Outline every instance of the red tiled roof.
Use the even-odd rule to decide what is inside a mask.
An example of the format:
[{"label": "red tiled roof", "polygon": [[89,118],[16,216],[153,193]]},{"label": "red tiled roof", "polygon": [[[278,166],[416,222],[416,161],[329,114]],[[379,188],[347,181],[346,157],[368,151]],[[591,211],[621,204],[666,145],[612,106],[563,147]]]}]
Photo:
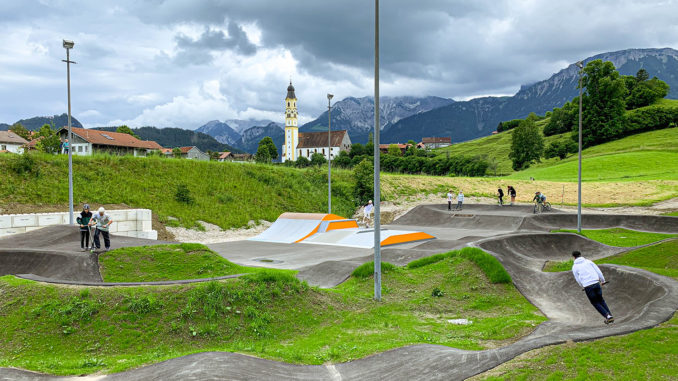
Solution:
[{"label": "red tiled roof", "polygon": [[[124,133],[113,132],[90,129],[78,128],[72,127],[72,133],[92,144],[114,146],[138,148],[151,149],[159,149],[160,145],[152,141],[143,141],[138,139],[131,135]],[[62,130],[66,129],[65,126]]]},{"label": "red tiled roof", "polygon": [[428,144],[444,143],[448,143],[451,144],[451,137],[424,137],[422,140],[423,143]]},{"label": "red tiled roof", "polygon": [[[311,133],[299,133],[299,142],[296,148],[311,148],[328,147],[328,132],[313,132]],[[330,142],[332,147],[340,147],[344,137],[348,132],[345,130],[339,130],[337,131],[331,131],[331,137]]]}]

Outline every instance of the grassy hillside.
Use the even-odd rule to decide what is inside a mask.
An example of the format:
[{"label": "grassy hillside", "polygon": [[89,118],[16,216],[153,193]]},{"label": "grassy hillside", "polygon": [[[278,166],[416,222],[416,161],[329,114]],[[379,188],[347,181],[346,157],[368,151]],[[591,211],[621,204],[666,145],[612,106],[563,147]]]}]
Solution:
[{"label": "grassy hillside", "polygon": [[[194,161],[181,159],[119,157],[111,156],[73,157],[74,173],[74,200],[76,204],[90,203],[94,209],[100,204],[125,204],[131,207],[152,209],[163,222],[191,227],[201,220],[226,228],[246,226],[250,220],[263,220],[274,221],[282,212],[323,212],[327,210],[327,173],[319,169],[299,169],[276,166]],[[66,155],[29,155],[33,160],[18,155],[0,154],[0,171],[4,179],[0,183],[0,204],[16,203],[23,204],[68,204],[68,168]],[[349,216],[353,214],[355,206],[352,200],[352,180],[349,172],[333,171],[333,213]],[[188,192],[186,202],[179,202],[176,197],[178,185],[186,185]]]},{"label": "grassy hillside", "polygon": [[[625,138],[589,148],[583,151],[584,158],[605,154],[618,153],[624,153],[636,151],[671,151],[678,152],[678,129],[672,128],[633,135]],[[487,157],[490,161],[494,160],[497,164],[497,175],[506,175],[515,173],[511,167],[511,162],[508,156],[511,144],[512,130],[498,134],[436,150],[439,155],[456,155],[473,156],[478,155]],[[545,160],[532,166],[533,168],[548,167],[563,162],[576,161],[576,154],[561,161],[557,158]],[[570,133],[565,133],[544,138],[545,147],[555,140],[570,139]],[[663,99],[654,104],[669,107],[678,107],[678,100]],[[548,123],[549,117],[536,123],[542,129]],[[624,162],[626,157],[619,157],[610,161]],[[488,170],[488,175],[495,175],[494,170]],[[529,178],[530,174],[526,175],[519,178]]]}]

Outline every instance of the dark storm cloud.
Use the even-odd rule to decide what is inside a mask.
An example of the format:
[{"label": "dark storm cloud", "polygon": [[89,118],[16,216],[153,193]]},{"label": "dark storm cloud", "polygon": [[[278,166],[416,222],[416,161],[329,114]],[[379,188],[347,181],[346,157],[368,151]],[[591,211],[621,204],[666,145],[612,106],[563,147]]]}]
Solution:
[{"label": "dark storm cloud", "polygon": [[228,37],[223,31],[213,29],[208,27],[197,39],[193,39],[183,34],[179,34],[175,38],[177,44],[178,52],[175,61],[181,65],[192,64],[200,65],[210,63],[213,59],[212,52],[226,50],[232,50],[240,54],[248,56],[252,55],[256,53],[256,46],[250,42],[242,27],[231,21],[228,26]]}]

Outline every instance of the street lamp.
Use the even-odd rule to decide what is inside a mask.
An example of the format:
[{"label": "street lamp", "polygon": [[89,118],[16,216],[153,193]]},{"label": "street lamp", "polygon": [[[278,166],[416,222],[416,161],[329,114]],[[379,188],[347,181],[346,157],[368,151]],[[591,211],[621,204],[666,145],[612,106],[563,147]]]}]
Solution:
[{"label": "street lamp", "polygon": [[379,147],[380,139],[380,123],[379,80],[379,0],[375,0],[375,45],[374,78],[374,143],[374,208],[375,206],[374,215],[374,299],[381,302],[381,249],[380,226],[380,151]]},{"label": "street lamp", "polygon": [[70,50],[75,46],[73,41],[63,39],[63,46],[66,50],[67,55],[66,60],[61,60],[67,63],[67,82],[68,104],[68,166],[69,170],[68,174],[69,188],[69,224],[74,225],[73,195],[73,180],[72,157],[73,143],[71,121],[71,104],[70,81],[70,65],[71,63],[75,64],[77,62],[70,61]]},{"label": "street lamp", "polygon": [[332,158],[331,149],[331,106],[330,102],[333,97],[333,94],[327,94],[328,104],[328,214],[331,214],[331,162]]},{"label": "street lamp", "polygon": [[578,143],[579,147],[578,154],[578,204],[577,225],[577,229],[578,233],[581,233],[582,227],[581,217],[582,191],[582,106],[583,88],[582,83],[583,67],[583,63],[584,62],[580,61],[576,64],[579,69],[579,104]]}]

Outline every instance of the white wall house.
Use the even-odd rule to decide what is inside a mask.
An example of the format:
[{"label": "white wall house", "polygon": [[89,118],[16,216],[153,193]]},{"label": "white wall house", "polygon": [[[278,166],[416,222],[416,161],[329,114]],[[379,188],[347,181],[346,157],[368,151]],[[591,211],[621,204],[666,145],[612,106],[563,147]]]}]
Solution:
[{"label": "white wall house", "polygon": [[23,153],[24,146],[28,144],[28,141],[11,131],[0,131],[0,152],[4,152],[4,151],[12,153]]},{"label": "white wall house", "polygon": [[[350,151],[352,144],[348,132],[345,130],[340,130],[338,131],[332,131],[329,138],[327,132],[299,133],[299,142],[297,146],[297,156],[309,158],[315,153],[321,153],[326,159],[331,160],[335,159],[341,151]],[[328,150],[328,139],[330,148]]]}]

